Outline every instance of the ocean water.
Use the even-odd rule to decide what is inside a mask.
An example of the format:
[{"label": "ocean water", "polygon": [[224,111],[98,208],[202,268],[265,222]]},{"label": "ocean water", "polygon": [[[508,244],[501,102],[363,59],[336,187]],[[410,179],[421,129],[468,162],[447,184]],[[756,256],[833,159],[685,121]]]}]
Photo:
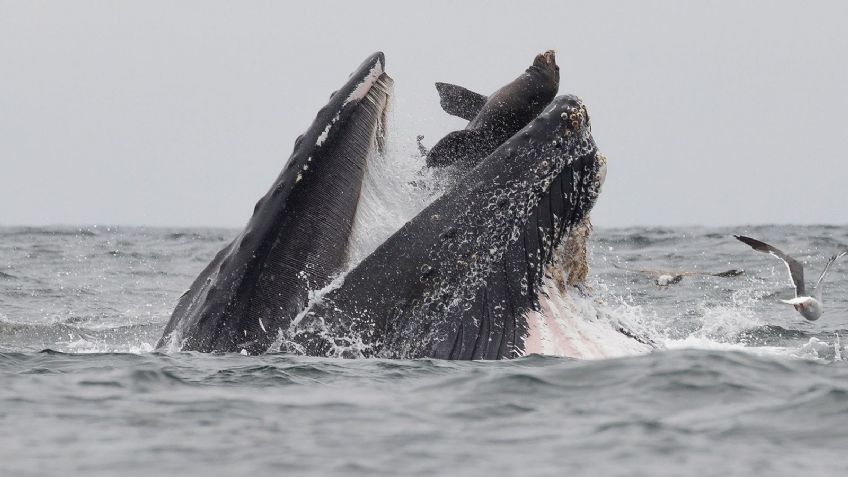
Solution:
[{"label": "ocean water", "polygon": [[[741,232],[772,242],[808,264],[807,279],[814,282],[827,257],[848,245],[848,226],[765,227],[596,229],[591,245],[590,297],[573,299],[649,335],[658,348],[648,354],[621,348],[611,359],[582,360],[536,355],[505,362],[467,362],[316,359],[278,354],[247,356],[235,354],[157,353],[152,350],[177,299],[215,252],[236,234],[238,230],[89,227],[0,228],[0,475],[468,475],[834,475],[848,468],[848,363],[848,259],[834,265],[825,288],[825,316],[809,323],[778,299],[793,296],[786,269],[777,259],[753,251],[730,236]],[[745,270],[747,274],[733,278],[693,276],[669,287],[657,287],[650,278],[614,266],[702,271]],[[578,314],[575,321],[596,319]]]}]

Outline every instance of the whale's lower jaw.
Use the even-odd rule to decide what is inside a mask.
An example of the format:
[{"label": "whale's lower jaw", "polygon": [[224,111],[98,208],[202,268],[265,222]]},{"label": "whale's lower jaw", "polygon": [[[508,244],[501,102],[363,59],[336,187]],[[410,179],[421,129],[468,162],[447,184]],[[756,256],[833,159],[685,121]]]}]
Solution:
[{"label": "whale's lower jaw", "polygon": [[270,189],[257,203],[243,232],[224,248],[200,274],[179,301],[156,348],[171,351],[234,352],[263,353],[278,336],[278,330],[287,326],[307,304],[310,291],[324,288],[341,271],[346,260],[365,169],[372,152],[382,147],[384,123],[393,81],[384,71],[384,58],[381,52],[368,57],[319,112],[312,124],[295,142],[294,151]]}]

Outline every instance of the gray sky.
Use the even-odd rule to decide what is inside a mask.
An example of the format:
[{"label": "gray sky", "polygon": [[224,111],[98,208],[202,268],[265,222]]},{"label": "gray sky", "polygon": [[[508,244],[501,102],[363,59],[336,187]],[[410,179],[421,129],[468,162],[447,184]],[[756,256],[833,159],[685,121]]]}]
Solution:
[{"label": "gray sky", "polygon": [[442,114],[432,82],[449,81],[486,94],[517,76],[540,50],[556,48],[562,76],[560,92],[580,95],[589,107],[595,138],[609,160],[608,178],[593,219],[599,226],[779,223],[848,223],[848,162],[845,157],[848,122],[848,39],[844,25],[848,8],[841,3],[715,2],[451,2],[109,1],[0,1],[0,224],[243,225],[290,155],[295,137],[306,129],[329,95],[370,52],[384,50],[396,90],[395,113],[410,135],[425,133],[429,144],[463,123]]}]

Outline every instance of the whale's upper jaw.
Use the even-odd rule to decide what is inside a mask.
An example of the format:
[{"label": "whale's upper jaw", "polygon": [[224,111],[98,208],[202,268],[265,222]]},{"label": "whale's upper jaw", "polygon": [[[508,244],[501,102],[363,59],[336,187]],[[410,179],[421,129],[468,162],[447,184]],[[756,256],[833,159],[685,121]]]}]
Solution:
[{"label": "whale's upper jaw", "polygon": [[562,97],[560,108],[563,110],[560,114],[563,119],[567,121],[565,124],[567,131],[577,131],[584,127],[591,132],[591,124],[588,112],[582,100],[575,96],[567,95]]},{"label": "whale's upper jaw", "polygon": [[500,147],[515,148],[526,142],[533,146],[535,142],[554,141],[563,144],[570,141],[576,140],[578,136],[591,134],[591,125],[588,112],[583,102],[579,97],[572,95],[562,95],[554,98],[547,108],[525,127]]},{"label": "whale's upper jaw", "polygon": [[[494,218],[485,224],[490,228],[485,234],[494,239],[489,248],[502,251],[501,256],[488,265],[491,274],[485,280],[486,304],[472,302],[470,313],[463,315],[461,332],[455,340],[442,341],[446,346],[439,349],[442,357],[465,359],[491,359],[520,356],[524,351],[528,325],[526,313],[538,307],[545,270],[551,264],[557,250],[571,231],[588,213],[597,198],[602,163],[592,137],[588,112],[582,100],[576,96],[564,95],[555,98],[541,114],[467,175],[472,177],[488,170],[512,177],[503,183],[503,195],[510,197],[509,211],[504,213],[502,222]],[[490,324],[475,326],[474,316],[486,316]],[[477,333],[474,341],[462,337],[469,331]],[[495,348],[485,343],[508,343]],[[496,237],[510,237],[507,241]],[[494,206],[501,205],[497,198]]]}]

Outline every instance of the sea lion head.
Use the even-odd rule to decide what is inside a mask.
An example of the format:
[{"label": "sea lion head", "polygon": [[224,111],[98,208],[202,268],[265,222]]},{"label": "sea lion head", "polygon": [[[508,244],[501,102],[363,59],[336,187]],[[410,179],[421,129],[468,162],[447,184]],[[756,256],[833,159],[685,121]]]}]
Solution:
[{"label": "sea lion head", "polygon": [[543,67],[553,65],[558,71],[558,67],[556,67],[555,54],[555,50],[549,50],[545,52],[538,54],[535,58],[534,62],[534,66]]},{"label": "sea lion head", "polygon": [[540,71],[555,78],[558,83],[559,79],[559,67],[556,63],[555,54],[555,50],[550,50],[539,54],[535,58],[533,64],[530,69],[535,69]]},{"label": "sea lion head", "polygon": [[539,53],[533,61],[533,63],[526,71],[531,75],[536,76],[541,75],[545,84],[549,84],[554,89],[550,99],[552,99],[559,87],[559,67],[556,63],[556,54],[553,50],[549,50],[543,53]]}]

